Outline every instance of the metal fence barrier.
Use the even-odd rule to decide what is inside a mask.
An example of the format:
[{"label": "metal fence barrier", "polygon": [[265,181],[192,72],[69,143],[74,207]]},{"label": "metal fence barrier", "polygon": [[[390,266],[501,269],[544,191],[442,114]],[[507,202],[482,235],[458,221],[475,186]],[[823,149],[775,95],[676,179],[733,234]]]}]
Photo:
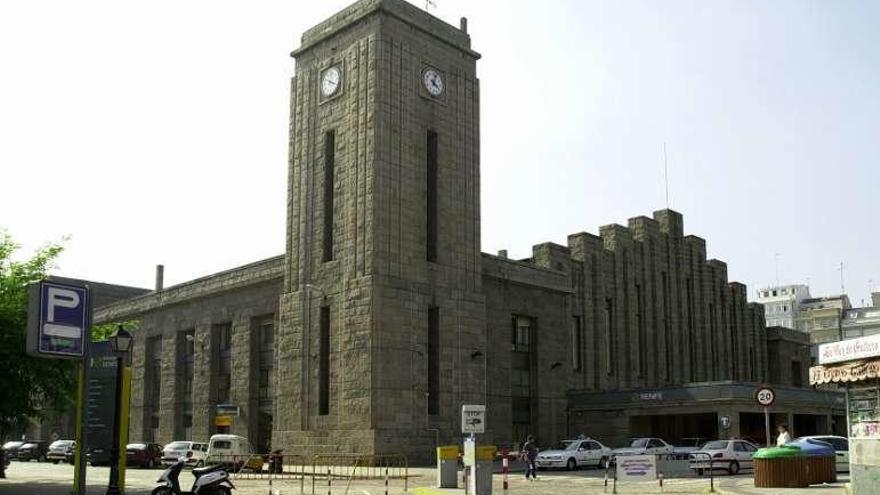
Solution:
[{"label": "metal fence barrier", "polygon": [[[607,493],[610,482],[611,486],[611,494],[617,494],[617,457],[627,457],[623,456],[612,455],[605,463],[604,487],[603,492]],[[708,471],[709,481],[709,493],[715,493],[714,486],[714,460],[710,454],[701,452],[688,453],[688,461],[695,461],[697,456],[706,456],[709,467],[702,470],[703,472]],[[657,479],[661,492],[663,489],[664,473],[658,467],[657,472]],[[669,455],[664,454],[655,455],[657,462],[664,458],[669,459]],[[659,466],[659,461],[656,465]]]}]

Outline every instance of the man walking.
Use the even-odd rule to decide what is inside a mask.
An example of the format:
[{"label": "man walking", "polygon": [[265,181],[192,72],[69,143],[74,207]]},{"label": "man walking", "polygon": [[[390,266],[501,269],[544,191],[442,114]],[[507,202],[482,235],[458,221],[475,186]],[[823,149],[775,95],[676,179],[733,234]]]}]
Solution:
[{"label": "man walking", "polygon": [[534,481],[536,478],[536,466],[535,464],[538,453],[538,449],[533,436],[529,435],[526,442],[523,446],[523,456],[526,463],[526,469],[525,476],[528,481],[530,473]]}]

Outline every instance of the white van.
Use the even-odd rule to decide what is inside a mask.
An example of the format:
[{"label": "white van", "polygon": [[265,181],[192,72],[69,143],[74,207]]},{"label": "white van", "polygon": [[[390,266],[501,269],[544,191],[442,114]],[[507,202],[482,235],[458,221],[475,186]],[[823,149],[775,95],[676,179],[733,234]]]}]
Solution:
[{"label": "white van", "polygon": [[244,468],[256,470],[262,469],[263,463],[262,457],[254,454],[254,450],[249,442],[246,438],[240,436],[227,434],[217,434],[210,437],[205,464],[224,464],[232,466],[237,470]]}]

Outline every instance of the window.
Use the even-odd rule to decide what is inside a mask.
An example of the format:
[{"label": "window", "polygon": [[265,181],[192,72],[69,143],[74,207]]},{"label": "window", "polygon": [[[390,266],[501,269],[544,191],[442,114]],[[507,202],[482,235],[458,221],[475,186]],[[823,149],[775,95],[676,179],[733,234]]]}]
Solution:
[{"label": "window", "polygon": [[529,318],[525,317],[515,317],[514,328],[514,340],[515,350],[521,352],[529,352],[530,348],[530,334],[531,322]]},{"label": "window", "polygon": [[437,262],[438,221],[438,134],[430,129],[427,133],[427,154],[426,159],[427,163],[426,220],[427,235],[426,240],[426,260],[432,262]]},{"label": "window", "polygon": [[266,317],[258,323],[257,329],[259,341],[258,366],[258,376],[259,398],[262,403],[271,404],[274,394],[273,372],[274,366],[274,317]]},{"label": "window", "polygon": [[734,442],[734,451],[739,452],[748,452],[748,450],[743,442]]},{"label": "window", "polygon": [[439,318],[439,308],[435,306],[431,306],[428,310],[428,392],[427,402],[428,414],[439,414],[439,409],[440,351]]},{"label": "window", "polygon": [[320,311],[319,375],[319,415],[328,415],[330,408],[330,336],[330,308],[327,306],[321,306]]},{"label": "window", "polygon": [[614,360],[614,348],[615,348],[613,340],[614,331],[614,321],[613,300],[610,298],[605,298],[605,313],[606,335],[606,366],[608,375],[613,374]]},{"label": "window", "polygon": [[570,344],[571,346],[572,370],[576,371],[581,368],[581,321],[580,316],[573,316],[571,323],[571,340]]},{"label": "window", "polygon": [[232,328],[231,323],[213,324],[212,331],[214,344],[215,380],[215,398],[218,403],[228,403],[230,399],[231,385],[231,362],[232,340]]},{"label": "window", "polygon": [[324,143],[324,199],[323,218],[324,222],[323,229],[323,261],[325,262],[333,260],[333,252],[334,204],[335,168],[335,130],[325,132]]}]

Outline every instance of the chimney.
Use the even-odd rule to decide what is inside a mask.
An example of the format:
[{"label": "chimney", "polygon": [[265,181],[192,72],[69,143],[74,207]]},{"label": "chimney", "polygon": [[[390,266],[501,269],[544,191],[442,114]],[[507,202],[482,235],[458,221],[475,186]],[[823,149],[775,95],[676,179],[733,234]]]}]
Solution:
[{"label": "chimney", "polygon": [[505,248],[504,250],[499,250],[497,254],[497,256],[501,258],[506,259],[508,258],[508,252]]},{"label": "chimney", "polygon": [[461,17],[460,20],[460,29],[463,33],[467,33],[467,18],[465,17]]},{"label": "chimney", "polygon": [[163,290],[164,278],[164,265],[158,263],[155,270],[155,291],[159,291]]},{"label": "chimney", "polygon": [[880,308],[880,292],[872,292],[871,295],[872,302],[872,306],[876,308]]}]

